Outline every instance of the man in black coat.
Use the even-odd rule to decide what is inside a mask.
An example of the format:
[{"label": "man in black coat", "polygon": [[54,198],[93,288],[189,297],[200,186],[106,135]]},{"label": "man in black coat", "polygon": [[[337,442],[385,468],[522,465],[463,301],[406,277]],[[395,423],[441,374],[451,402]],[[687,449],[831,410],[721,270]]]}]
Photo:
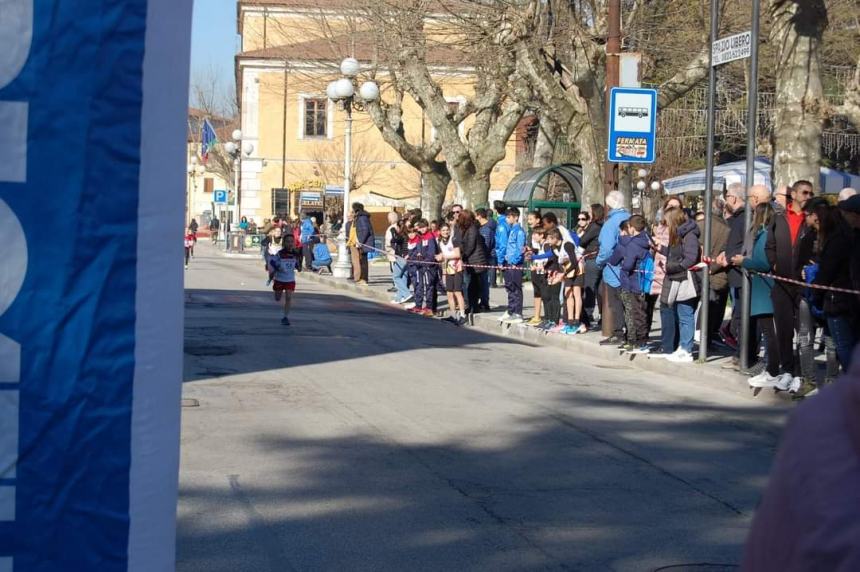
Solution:
[{"label": "man in black coat", "polygon": [[[725,195],[726,210],[731,214],[726,221],[729,227],[729,232],[724,252],[717,256],[717,262],[726,269],[729,288],[733,303],[730,330],[738,344],[737,354],[733,361],[733,365],[737,366],[740,361],[741,353],[741,294],[744,278],[741,268],[731,265],[731,258],[737,255],[747,255],[746,242],[744,234],[744,216],[746,200],[746,194],[743,186],[739,183],[731,183],[727,188]],[[758,358],[758,343],[759,339],[754,321],[750,320],[749,332],[746,349],[747,364],[750,369]],[[753,195],[751,188],[750,198],[752,208],[763,198],[760,191]]]},{"label": "man in black coat", "polygon": [[[806,243],[814,240],[814,235],[805,223],[806,214],[804,208],[807,202],[814,194],[812,183],[801,179],[791,187],[785,212],[776,214],[769,229],[765,249],[773,274],[795,280],[802,280],[799,259],[799,252],[812,249]],[[775,329],[783,373],[794,375],[794,334],[797,323],[800,291],[798,286],[784,281],[776,280],[771,291],[771,299],[773,304]],[[779,389],[788,390],[790,386],[778,386]]]}]

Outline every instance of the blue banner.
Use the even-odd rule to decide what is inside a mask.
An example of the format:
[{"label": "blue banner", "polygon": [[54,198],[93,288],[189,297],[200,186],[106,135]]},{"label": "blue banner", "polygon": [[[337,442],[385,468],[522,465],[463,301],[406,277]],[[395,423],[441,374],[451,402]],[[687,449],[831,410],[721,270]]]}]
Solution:
[{"label": "blue banner", "polygon": [[[0,572],[172,570],[178,431],[178,404],[181,357],[181,301],[180,238],[183,182],[190,1],[140,0],[17,0],[0,2],[0,144],[5,152],[0,168],[0,238],[4,252],[0,281]],[[160,525],[168,530],[166,534],[149,530]],[[169,339],[177,348],[159,346]]]}]

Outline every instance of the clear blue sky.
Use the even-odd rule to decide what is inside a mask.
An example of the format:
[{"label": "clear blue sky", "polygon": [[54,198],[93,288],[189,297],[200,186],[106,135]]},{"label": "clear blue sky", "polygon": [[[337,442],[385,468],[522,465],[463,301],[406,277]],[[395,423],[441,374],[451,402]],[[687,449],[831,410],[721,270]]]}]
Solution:
[{"label": "clear blue sky", "polygon": [[195,82],[195,78],[213,73],[217,76],[221,90],[232,89],[234,81],[233,69],[235,52],[237,47],[236,24],[236,0],[194,0],[191,60],[191,81]]}]

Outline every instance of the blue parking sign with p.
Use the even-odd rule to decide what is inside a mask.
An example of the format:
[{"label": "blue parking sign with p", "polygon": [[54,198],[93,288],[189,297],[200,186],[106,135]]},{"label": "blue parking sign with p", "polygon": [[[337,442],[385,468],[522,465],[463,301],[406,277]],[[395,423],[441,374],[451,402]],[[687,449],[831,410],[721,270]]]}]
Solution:
[{"label": "blue parking sign with p", "polygon": [[[185,173],[190,0],[17,0],[0,2],[0,145],[5,153],[0,165],[0,239],[4,256],[0,268],[0,572],[167,572],[174,569],[175,524],[182,358],[182,262],[183,184]],[[43,240],[45,213],[59,213],[51,222],[51,233],[65,240]]]},{"label": "blue parking sign with p", "polygon": [[213,193],[213,201],[217,204],[228,204],[228,192],[225,190],[215,190]]},{"label": "blue parking sign with p", "polygon": [[655,162],[657,95],[656,90],[641,88],[612,88],[610,99],[610,121],[607,153],[609,162],[638,163],[651,163]]}]

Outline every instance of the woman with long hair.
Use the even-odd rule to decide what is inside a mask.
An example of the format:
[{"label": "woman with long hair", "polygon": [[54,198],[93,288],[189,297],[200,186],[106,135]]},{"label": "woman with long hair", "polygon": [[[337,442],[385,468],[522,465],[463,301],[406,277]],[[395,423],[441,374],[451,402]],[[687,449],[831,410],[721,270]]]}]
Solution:
[{"label": "woman with long hair", "polygon": [[[689,270],[699,259],[698,227],[694,220],[690,220],[681,208],[671,208],[664,212],[664,217],[668,234],[666,246],[658,246],[657,251],[665,257],[665,277],[661,291],[662,354],[650,354],[656,357],[664,357],[672,362],[685,363],[692,362],[695,325],[695,311],[698,304],[698,282]],[[675,347],[675,336],[678,331],[678,343]]]},{"label": "woman with long hair", "polygon": [[[780,356],[773,318],[773,306],[770,294],[774,284],[773,279],[761,275],[772,271],[765,249],[769,228],[774,216],[774,210],[770,202],[758,204],[755,210],[751,228],[753,243],[752,252],[747,258],[740,254],[732,256],[732,263],[751,272],[751,290],[750,315],[755,318],[758,329],[764,335],[767,354],[767,364],[764,372],[749,379],[749,385],[756,388],[775,387],[780,381]],[[782,375],[792,376],[791,372]]]},{"label": "woman with long hair", "polygon": [[[819,269],[813,283],[825,286],[852,289],[851,266],[851,256],[858,246],[853,240],[852,232],[843,217],[839,208],[831,206],[823,206],[816,209],[818,217],[818,253]],[[816,289],[814,299],[823,309],[829,332],[833,339],[838,360],[844,371],[849,369],[853,347],[858,341],[852,318],[860,302],[857,295],[839,292]]]},{"label": "woman with long hair", "polygon": [[466,313],[473,314],[479,311],[479,302],[481,290],[481,283],[482,275],[488,270],[484,268],[478,268],[474,266],[486,266],[488,262],[488,255],[485,244],[479,233],[479,224],[470,210],[462,210],[456,220],[456,224],[459,229],[460,244],[454,246],[459,246],[462,263],[465,267],[463,277],[463,290],[466,296]]}]

